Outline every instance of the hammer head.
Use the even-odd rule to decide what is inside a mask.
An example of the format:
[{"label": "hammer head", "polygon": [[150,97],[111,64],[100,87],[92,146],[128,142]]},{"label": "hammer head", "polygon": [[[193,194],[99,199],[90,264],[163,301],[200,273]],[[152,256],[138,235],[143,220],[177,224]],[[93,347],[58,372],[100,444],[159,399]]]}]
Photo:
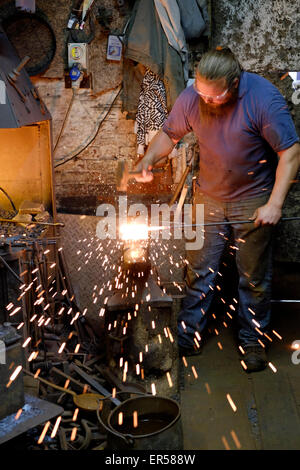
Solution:
[{"label": "hammer head", "polygon": [[118,163],[116,177],[116,181],[117,191],[127,192],[127,185],[129,177],[128,163],[124,161],[119,161]]}]

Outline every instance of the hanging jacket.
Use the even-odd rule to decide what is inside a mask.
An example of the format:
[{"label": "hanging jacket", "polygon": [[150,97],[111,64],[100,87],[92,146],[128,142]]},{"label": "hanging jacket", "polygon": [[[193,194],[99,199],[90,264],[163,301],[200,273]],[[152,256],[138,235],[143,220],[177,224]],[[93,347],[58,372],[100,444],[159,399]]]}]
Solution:
[{"label": "hanging jacket", "polygon": [[126,30],[124,60],[123,89],[124,89],[122,110],[127,112],[127,118],[135,119],[138,103],[141,80],[139,78],[135,64],[137,62],[147,67],[163,81],[166,91],[167,107],[169,112],[172,107],[177,97],[185,87],[182,59],[180,55],[174,48],[169,45],[168,40],[161,25],[159,17],[154,4],[154,0],[136,0],[130,21]]}]

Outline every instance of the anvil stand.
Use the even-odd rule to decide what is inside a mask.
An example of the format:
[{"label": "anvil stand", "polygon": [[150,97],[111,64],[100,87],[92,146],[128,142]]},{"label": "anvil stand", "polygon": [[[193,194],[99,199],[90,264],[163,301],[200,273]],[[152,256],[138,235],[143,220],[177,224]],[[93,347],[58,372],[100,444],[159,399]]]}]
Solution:
[{"label": "anvil stand", "polygon": [[[156,271],[152,268],[148,257],[142,262],[138,262],[131,265],[122,265],[123,271],[127,278],[127,283],[108,300],[106,307],[106,325],[115,323],[118,325],[107,334],[107,357],[110,367],[115,368],[116,372],[120,373],[118,361],[121,356],[134,367],[139,361],[139,353],[143,351],[143,359],[141,366],[145,372],[153,370],[160,372],[162,364],[166,362],[169,348],[169,359],[168,368],[173,355],[172,345],[168,339],[168,344],[157,344],[158,333],[165,341],[164,328],[171,325],[173,299],[159,287]],[[149,343],[148,355],[144,347]],[[124,326],[126,326],[126,335],[122,334]],[[157,326],[153,330],[153,320]],[[133,290],[135,294],[133,298],[131,294]]]}]

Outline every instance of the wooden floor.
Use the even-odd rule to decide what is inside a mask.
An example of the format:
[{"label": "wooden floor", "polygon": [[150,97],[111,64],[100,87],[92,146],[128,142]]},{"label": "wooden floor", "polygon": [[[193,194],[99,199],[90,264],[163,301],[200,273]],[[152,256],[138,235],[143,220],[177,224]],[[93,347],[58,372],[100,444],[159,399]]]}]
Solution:
[{"label": "wooden floor", "polygon": [[245,373],[241,365],[236,343],[233,326],[218,328],[219,335],[214,334],[208,338],[201,355],[187,358],[188,366],[181,365],[182,381],[181,400],[184,443],[184,450],[238,450],[300,450],[300,364],[296,365],[292,363],[292,342],[298,339],[300,344],[300,304],[274,304],[272,328],[282,337],[282,341],[273,333],[271,334],[272,342],[268,351],[268,359],[276,369],[272,370],[269,365],[266,370],[250,374]]}]

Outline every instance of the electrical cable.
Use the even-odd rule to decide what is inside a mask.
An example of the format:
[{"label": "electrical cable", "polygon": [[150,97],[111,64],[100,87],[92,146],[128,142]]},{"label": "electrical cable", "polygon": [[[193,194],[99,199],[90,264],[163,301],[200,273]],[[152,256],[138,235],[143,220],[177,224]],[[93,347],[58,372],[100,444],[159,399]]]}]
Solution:
[{"label": "electrical cable", "polygon": [[14,211],[17,213],[18,211],[15,206],[12,200],[6,191],[1,187],[0,188],[0,189],[6,196],[9,200],[12,206]]},{"label": "electrical cable", "polygon": [[64,160],[54,165],[54,169],[62,165],[75,158],[87,148],[95,139],[99,131],[101,126],[107,117],[111,110],[116,100],[119,96],[123,88],[122,84],[118,86],[121,88],[119,90],[112,101],[109,106],[109,108],[105,116],[98,122],[96,122],[96,130],[95,128],[93,132],[92,135],[87,143],[81,148],[69,157],[63,157],[58,160]]}]

